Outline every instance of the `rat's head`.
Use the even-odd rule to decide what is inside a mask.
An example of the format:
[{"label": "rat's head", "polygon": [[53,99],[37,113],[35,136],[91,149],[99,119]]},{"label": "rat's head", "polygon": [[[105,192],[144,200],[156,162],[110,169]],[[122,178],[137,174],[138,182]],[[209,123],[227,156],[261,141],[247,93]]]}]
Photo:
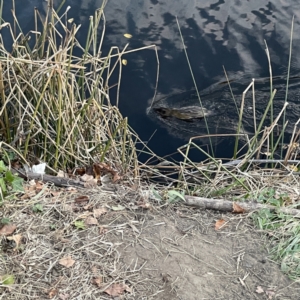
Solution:
[{"label": "rat's head", "polygon": [[170,109],[168,109],[164,107],[157,107],[153,109],[153,110],[163,118],[169,117],[171,115],[170,112],[171,112]]}]

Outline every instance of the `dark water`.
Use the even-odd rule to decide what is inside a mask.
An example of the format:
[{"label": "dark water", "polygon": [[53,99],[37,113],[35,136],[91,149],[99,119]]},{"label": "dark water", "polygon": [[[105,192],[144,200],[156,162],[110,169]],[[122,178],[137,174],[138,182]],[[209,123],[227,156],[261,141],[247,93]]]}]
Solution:
[{"label": "dark water", "polygon": [[[300,47],[299,32],[300,7],[298,1],[276,0],[271,1],[207,0],[198,1],[164,0],[108,0],[106,8],[106,34],[103,53],[107,53],[111,46],[119,46],[121,50],[129,41],[128,50],[156,44],[160,63],[158,90],[159,97],[172,94],[176,91],[190,91],[194,86],[193,81],[183,49],[176,20],[177,16],[198,88],[200,92],[219,81],[224,80],[223,65],[231,77],[238,81],[241,77],[242,86],[246,87],[252,78],[269,77],[268,61],[265,52],[265,39],[270,52],[274,75],[285,75],[288,67],[290,31],[292,16],[295,15],[293,43],[292,74],[299,74],[300,58],[297,54]],[[178,147],[187,142],[188,134],[176,135],[145,113],[150,104],[155,90],[157,66],[155,51],[150,49],[125,55],[128,63],[123,69],[119,106],[124,116],[128,116],[130,124],[143,140],[147,141],[155,133],[148,145],[156,153],[162,156],[175,151]],[[67,0],[66,5],[72,6],[67,16],[84,25],[78,39],[84,40],[88,26],[89,16],[101,5],[102,1],[91,1]],[[20,21],[26,33],[32,23],[33,8],[37,7],[44,12],[47,4],[39,0],[16,0]],[[225,142],[218,145],[216,155],[224,157],[231,154],[231,145]],[[4,7],[4,18],[10,19],[9,5]],[[198,152],[192,155],[194,160],[203,159]],[[123,33],[130,33],[133,37],[129,40],[124,37]],[[284,76],[279,84],[282,90],[285,83]],[[298,97],[291,99],[296,109]],[[116,91],[112,90],[111,99],[115,99]],[[53,1],[56,6],[61,1]],[[297,83],[293,89],[297,90]]]}]

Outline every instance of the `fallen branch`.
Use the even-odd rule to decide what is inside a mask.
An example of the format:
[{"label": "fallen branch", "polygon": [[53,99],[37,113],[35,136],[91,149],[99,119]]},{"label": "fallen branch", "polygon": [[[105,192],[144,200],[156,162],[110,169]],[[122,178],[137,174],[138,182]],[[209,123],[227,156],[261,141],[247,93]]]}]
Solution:
[{"label": "fallen branch", "polygon": [[18,173],[19,177],[20,177],[27,180],[31,180],[33,179],[42,181],[47,183],[48,182],[52,183],[56,186],[63,187],[74,186],[78,187],[85,188],[84,182],[80,182],[79,180],[74,180],[72,179],[59,177],[45,174],[41,174],[37,173],[29,172],[24,173],[16,169],[12,168],[12,170]]},{"label": "fallen branch", "polygon": [[203,209],[209,209],[222,211],[227,212],[240,213],[241,211],[237,211],[236,206],[241,207],[242,211],[246,213],[258,210],[265,209],[269,209],[272,211],[277,211],[291,215],[300,218],[300,210],[292,208],[282,207],[275,207],[270,205],[257,203],[253,200],[250,202],[237,202],[228,200],[220,199],[215,199],[199,197],[191,196],[185,196],[186,205],[199,207]]}]

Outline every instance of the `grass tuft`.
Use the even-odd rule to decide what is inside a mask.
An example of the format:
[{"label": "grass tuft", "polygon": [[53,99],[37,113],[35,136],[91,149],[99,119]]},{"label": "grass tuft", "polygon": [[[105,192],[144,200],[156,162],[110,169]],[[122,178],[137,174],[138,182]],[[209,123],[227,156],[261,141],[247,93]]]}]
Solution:
[{"label": "grass tuft", "polygon": [[[122,59],[126,52],[126,47],[121,51],[116,47],[112,47],[107,56],[102,56],[101,48],[103,43],[104,29],[99,39],[98,32],[100,27],[105,28],[104,8],[106,0],[90,19],[90,25],[84,46],[76,39],[81,26],[74,23],[68,16],[68,8],[58,16],[50,0],[46,16],[42,18],[36,9],[35,14],[35,28],[26,34],[20,28],[17,17],[13,11],[14,25],[2,20],[0,39],[0,124],[1,148],[6,151],[16,150],[26,161],[33,163],[37,161],[47,162],[48,166],[54,170],[71,168],[80,165],[86,165],[92,162],[108,162],[124,174],[130,170],[134,170],[133,175],[137,176],[137,156],[135,146],[137,138],[128,125],[127,119],[122,117],[117,107],[111,104],[109,93],[111,75],[118,68],[120,69],[118,83],[121,79]],[[4,35],[12,39],[12,49],[8,50],[4,45]],[[4,7],[2,0],[0,8]]]}]

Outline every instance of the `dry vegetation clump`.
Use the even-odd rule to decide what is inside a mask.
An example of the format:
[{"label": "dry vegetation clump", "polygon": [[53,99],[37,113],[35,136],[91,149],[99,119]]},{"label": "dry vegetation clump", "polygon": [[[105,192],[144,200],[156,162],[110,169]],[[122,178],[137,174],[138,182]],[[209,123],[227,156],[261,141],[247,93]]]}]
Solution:
[{"label": "dry vegetation clump", "polygon": [[[13,148],[22,159],[31,163],[46,162],[48,167],[54,171],[86,165],[96,162],[108,162],[121,173],[125,174],[132,171],[137,172],[137,160],[135,148],[136,135],[128,128],[127,119],[122,117],[117,107],[111,104],[109,94],[110,77],[117,68],[122,69],[122,56],[125,52],[126,47],[121,53],[117,47],[112,47],[107,57],[100,56],[104,33],[99,37],[98,31],[104,19],[103,10],[105,3],[95,13],[90,19],[90,24],[85,46],[81,45],[76,36],[81,27],[68,17],[68,9],[60,15],[53,9],[49,0],[46,16],[42,16],[35,10],[35,28],[28,33],[23,33],[19,26],[17,18],[13,12],[14,24],[8,23],[2,20],[0,40],[0,121],[1,149],[10,152]],[[12,49],[8,50],[5,46],[4,39],[12,39]]]}]

